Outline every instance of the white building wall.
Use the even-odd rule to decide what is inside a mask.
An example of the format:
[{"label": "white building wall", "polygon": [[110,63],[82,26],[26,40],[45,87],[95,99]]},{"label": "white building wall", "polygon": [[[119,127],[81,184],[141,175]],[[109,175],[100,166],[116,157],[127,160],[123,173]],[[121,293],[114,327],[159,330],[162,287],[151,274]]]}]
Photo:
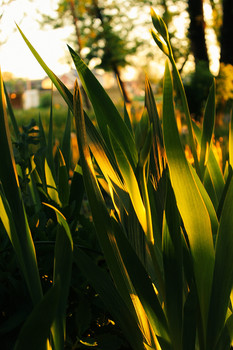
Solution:
[{"label": "white building wall", "polygon": [[26,90],[23,95],[23,108],[25,109],[29,109],[34,107],[38,107],[39,105],[39,91],[35,89],[31,90]]}]

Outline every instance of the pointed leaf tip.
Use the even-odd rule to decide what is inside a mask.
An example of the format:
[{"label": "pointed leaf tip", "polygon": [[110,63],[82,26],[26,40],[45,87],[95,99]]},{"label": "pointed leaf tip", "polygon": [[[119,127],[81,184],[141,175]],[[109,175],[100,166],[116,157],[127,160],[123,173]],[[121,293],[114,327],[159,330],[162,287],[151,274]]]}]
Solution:
[{"label": "pointed leaf tip", "polygon": [[169,40],[168,32],[167,27],[163,19],[151,8],[151,12],[152,22],[155,28],[165,41],[166,42],[170,41]]},{"label": "pointed leaf tip", "polygon": [[169,56],[169,50],[167,45],[162,41],[157,33],[152,29],[151,32],[151,34],[154,40],[157,45],[166,56]]}]

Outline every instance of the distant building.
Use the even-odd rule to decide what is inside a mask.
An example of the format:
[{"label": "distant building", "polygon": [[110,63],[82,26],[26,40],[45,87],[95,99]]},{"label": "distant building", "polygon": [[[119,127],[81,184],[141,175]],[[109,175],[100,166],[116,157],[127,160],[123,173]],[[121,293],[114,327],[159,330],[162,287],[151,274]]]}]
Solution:
[{"label": "distant building", "polygon": [[33,89],[29,90],[26,90],[23,95],[23,108],[26,110],[31,108],[38,107],[40,102],[39,90],[37,89]]},{"label": "distant building", "polygon": [[[52,85],[54,90],[56,90],[48,76],[43,79],[31,80],[20,82],[20,90],[17,85],[13,87],[8,83],[9,86],[8,91],[13,108],[23,109],[27,109],[34,108],[38,107],[40,103],[40,97],[48,91],[51,91]],[[113,88],[118,89],[115,77],[112,72],[105,72],[102,70],[92,70],[94,75],[103,87],[108,90]],[[81,84],[77,71],[74,68],[58,77],[62,82],[69,90],[73,90],[76,79],[78,79],[79,84]],[[57,93],[54,96],[55,103],[58,98]],[[62,103],[62,98],[61,99],[58,103]]]},{"label": "distant building", "polygon": [[[108,89],[116,85],[116,81],[114,77],[113,73],[105,72],[100,71],[102,70],[92,70],[93,73],[100,83],[105,89]],[[59,77],[59,78],[67,88],[71,90],[74,88],[74,84],[77,78],[80,85],[80,80],[77,72],[75,69],[71,69],[70,71],[65,73],[60,76]],[[47,78],[43,79],[41,84],[42,88],[43,89],[50,90],[52,85],[51,81],[49,77],[45,77]]]},{"label": "distant building", "polygon": [[13,92],[9,94],[11,104],[13,108],[14,109],[22,109],[23,107],[23,93],[19,92]]}]

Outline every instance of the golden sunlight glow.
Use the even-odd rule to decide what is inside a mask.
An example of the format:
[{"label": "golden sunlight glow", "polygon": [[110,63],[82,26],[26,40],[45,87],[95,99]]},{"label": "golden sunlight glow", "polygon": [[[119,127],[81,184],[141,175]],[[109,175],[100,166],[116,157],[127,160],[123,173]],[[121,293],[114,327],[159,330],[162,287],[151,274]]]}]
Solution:
[{"label": "golden sunlight glow", "polygon": [[208,51],[210,58],[210,68],[211,72],[215,75],[217,75],[219,70],[219,61],[220,51],[219,47],[217,43],[217,39],[213,28],[212,27],[212,9],[211,5],[207,2],[204,2],[203,9],[204,7],[204,17],[207,25],[206,30],[206,37],[208,49]]},{"label": "golden sunlight glow", "polygon": [[[49,67],[53,67],[55,74],[62,74],[70,69],[68,64],[61,63],[61,60],[67,50],[66,45],[67,39],[73,31],[72,26],[68,26],[55,30],[41,30],[39,24],[37,23],[38,17],[37,9],[41,8],[41,0],[35,0],[32,2],[29,0],[23,0],[19,1],[14,1],[4,8],[4,12],[0,23],[0,27],[2,38],[5,42],[0,48],[2,70],[11,72],[18,77],[24,77],[32,79],[39,79],[44,77],[45,73],[35,59],[28,51],[24,43],[16,29],[14,22],[18,23],[25,34],[42,57]],[[219,69],[219,49],[214,31],[211,27],[212,15],[212,9],[209,1],[204,0],[204,14],[207,25],[206,32],[209,54],[211,59],[210,68],[213,74],[217,74]],[[184,10],[180,15],[174,18],[174,24],[177,30],[177,35],[178,39],[184,38],[185,34],[184,22],[186,21],[187,14]],[[54,15],[58,0],[51,0],[49,1],[43,1],[43,13]],[[134,79],[136,73],[134,68],[130,67],[124,70],[124,78],[128,81]],[[156,63],[156,75],[162,76],[164,67],[163,60]],[[148,30],[143,31],[140,28],[138,32],[143,39],[150,41],[150,34]],[[140,13],[140,20],[143,24],[143,20],[148,21],[149,11],[146,13]],[[138,16],[137,8],[132,8],[132,11],[128,14],[130,18],[134,18]],[[143,58],[139,56],[138,60],[135,60],[136,64],[141,65]],[[155,46],[152,45],[152,51]]]}]

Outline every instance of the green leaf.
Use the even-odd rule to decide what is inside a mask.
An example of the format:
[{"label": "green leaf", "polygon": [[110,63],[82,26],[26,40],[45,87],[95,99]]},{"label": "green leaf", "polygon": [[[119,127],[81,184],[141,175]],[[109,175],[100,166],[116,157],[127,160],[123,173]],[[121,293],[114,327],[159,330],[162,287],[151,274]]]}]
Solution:
[{"label": "green leaf", "polygon": [[231,117],[229,127],[229,163],[233,169],[233,107],[231,110]]},{"label": "green leaf", "polygon": [[72,119],[70,110],[68,108],[68,111],[66,121],[65,130],[63,136],[61,148],[62,154],[63,154],[67,170],[68,174],[69,173],[70,167],[71,146],[71,125]]},{"label": "green leaf", "polygon": [[46,190],[45,169],[44,169],[46,153],[47,145],[47,143],[44,129],[40,115],[39,114],[39,118],[38,122],[39,126],[40,148],[36,155],[35,154],[36,169],[40,177],[41,181],[43,185],[44,190],[46,191]]},{"label": "green leaf", "polygon": [[[68,219],[72,219],[76,222],[80,211],[84,193],[84,187],[83,178],[82,174],[80,170],[80,166],[76,165],[72,179],[70,188],[69,205],[70,208],[74,207],[71,214],[71,218]],[[76,230],[76,225],[74,227]]]},{"label": "green leaf", "polygon": [[[109,167],[108,172],[109,170],[111,175],[110,177],[112,181],[120,187],[122,187],[122,183],[117,178],[117,170],[114,175],[114,171],[116,170],[116,166],[114,167],[114,161],[113,157],[110,153],[94,126],[85,112],[84,113],[88,137],[92,153],[97,148],[98,152],[96,154],[100,156],[97,160],[100,165],[101,161],[101,154],[103,155],[107,154],[109,156],[101,163],[104,165],[106,159],[108,158],[111,162],[110,161],[111,166]],[[51,80],[60,93],[63,98],[67,104],[70,110],[73,112],[73,96],[69,90],[65,86],[48,67],[30,43],[22,32],[18,26],[18,28],[24,40],[38,62],[48,75]],[[43,173],[44,169],[44,159],[41,166],[40,175],[44,184],[45,184],[44,175]],[[41,136],[41,146],[46,148],[46,142],[44,133]],[[39,118],[39,124],[40,130],[43,130],[41,122]],[[114,169],[113,172],[111,168],[113,165]],[[116,110],[115,113],[119,113]],[[129,131],[125,132],[128,134]]]},{"label": "green leaf", "polygon": [[50,348],[47,346],[50,333],[50,328],[55,318],[57,306],[59,298],[59,286],[57,285],[50,288],[43,298],[35,307],[24,324],[21,330],[16,343],[14,350],[26,350],[32,348],[36,350],[46,350]]},{"label": "green leaf", "polygon": [[[206,187],[206,182],[205,184],[206,179],[204,179],[204,183],[208,193],[211,198],[213,198],[212,201],[214,204],[214,199],[217,199],[217,206],[222,196],[222,194],[225,182],[218,162],[211,147],[210,150],[208,159],[207,166],[206,176],[208,176],[211,182],[212,186],[214,190],[214,198],[212,197],[208,187]],[[201,145],[201,132],[197,125],[193,122],[193,128],[199,145]]]},{"label": "green leaf", "polygon": [[82,106],[81,93],[76,81],[74,97],[74,111],[80,154],[80,156],[83,174],[83,178],[92,213],[93,219],[100,243],[105,255],[106,260],[111,272],[114,277],[116,285],[118,286],[121,292],[121,295],[131,311],[134,315],[134,311],[128,290],[129,286],[128,282],[124,275],[125,273],[115,242],[114,234],[110,217],[101,192],[95,174],[88,145],[84,120],[84,116]]},{"label": "green leaf", "polygon": [[70,190],[69,183],[69,179],[67,169],[63,155],[60,149],[58,149],[58,153],[57,151],[59,161],[58,176],[58,188],[59,198],[62,204],[62,207],[66,207],[68,205],[69,201]]},{"label": "green leaf", "polygon": [[124,121],[131,133],[133,133],[132,125],[129,112],[128,111],[126,105],[126,103],[124,103]]},{"label": "green leaf", "polygon": [[173,88],[170,70],[167,61],[166,63],[164,81],[163,112],[163,127],[164,141],[171,180],[171,182],[177,202],[177,206],[181,215],[189,241],[191,254],[201,313],[203,332],[206,328],[213,273],[214,257],[214,253],[213,240],[209,215],[195,180],[191,172],[184,153],[179,136],[175,118],[173,96]]},{"label": "green leaf", "polygon": [[153,30],[151,30],[151,34],[153,38],[157,45],[163,53],[167,56],[169,56],[169,50],[167,46],[161,39],[159,35]]},{"label": "green leaf", "polygon": [[168,31],[165,23],[161,17],[157,15],[155,11],[151,7],[151,12],[152,22],[155,28],[165,41],[165,42],[169,41]]},{"label": "green leaf", "polygon": [[165,213],[163,227],[163,256],[164,268],[165,290],[165,309],[172,341],[173,348],[178,350],[182,348],[182,328],[183,306],[183,283],[182,248],[180,224],[180,216],[177,208],[174,195],[170,184],[168,181],[167,190]]},{"label": "green leaf", "polygon": [[69,47],[70,52],[74,62],[83,86],[93,106],[98,124],[98,125],[106,143],[110,150],[111,148],[111,144],[109,138],[108,127],[114,135],[118,140],[125,152],[129,161],[134,168],[137,163],[137,154],[135,144],[132,135],[120,115],[113,103],[103,88],[95,77],[78,55]]},{"label": "green leaf", "polygon": [[10,99],[8,95],[7,90],[5,84],[4,85],[4,89],[7,105],[8,110],[11,120],[11,121],[14,131],[16,138],[19,139],[20,133],[17,121],[15,117],[13,109],[11,104]]},{"label": "green leaf", "polygon": [[[113,156],[112,156],[103,140],[103,139],[98,132],[94,127],[90,127],[86,130],[89,130],[90,132],[87,136],[88,145],[98,164],[104,176],[107,181],[110,179],[113,183],[119,187],[119,188],[124,189],[124,184],[123,184],[120,172],[116,162]],[[88,119],[85,119],[86,123],[87,123]]]},{"label": "green leaf", "polygon": [[68,294],[69,294],[71,274],[73,255],[73,242],[68,223],[63,215],[54,207],[47,205],[49,207],[54,210],[57,218],[58,224],[56,240],[54,258],[54,268],[53,283],[55,287],[58,283],[60,287],[59,300],[57,304],[56,315],[52,328],[53,339],[55,346],[56,350],[64,350],[64,341],[66,337],[66,311]]},{"label": "green leaf", "polygon": [[[172,49],[170,42],[169,37],[166,26],[161,17],[152,10],[152,14],[153,18],[152,19],[156,29],[159,33],[161,35],[165,37],[165,40],[167,44],[166,47],[161,40],[158,34],[151,30],[152,36],[160,49],[168,56],[170,61],[172,65],[174,78],[176,82],[176,84],[182,103],[183,110],[185,115],[189,134],[189,140],[192,153],[193,154],[195,167],[198,174],[200,177],[199,161],[198,163],[197,151],[195,145],[194,132],[192,127],[192,123],[189,109],[187,99],[182,81],[173,56]],[[165,36],[166,31],[166,38]]]},{"label": "green leaf", "polygon": [[136,177],[132,168],[123,150],[115,137],[109,129],[109,134],[112,146],[119,168],[121,172],[126,189],[129,194],[131,201],[139,221],[145,233],[147,232],[147,224],[145,208],[143,203],[138,184]]},{"label": "green leaf", "polygon": [[115,286],[108,273],[95,264],[81,249],[74,249],[74,260],[78,267],[89,280],[99,295],[116,322],[118,323],[121,329],[124,333],[129,342],[134,349],[140,350],[144,350],[143,342],[143,338],[138,326],[136,322],[129,312],[128,307],[124,302],[117,290]]},{"label": "green leaf", "polygon": [[211,87],[206,105],[204,114],[203,127],[201,141],[200,165],[200,168],[202,179],[204,178],[205,168],[208,161],[209,154],[211,145],[211,141],[214,128],[215,118],[215,84],[214,81]]},{"label": "green leaf", "polygon": [[225,322],[227,310],[228,309],[233,282],[233,267],[232,263],[233,249],[233,238],[232,234],[233,220],[233,205],[232,201],[233,191],[233,178],[230,183],[224,203],[221,215],[219,228],[216,245],[215,261],[213,281],[212,291],[208,324],[208,340],[207,344],[208,348],[214,348]]},{"label": "green leaf", "polygon": [[196,330],[198,307],[198,298],[195,292],[195,288],[192,288],[188,294],[186,300],[184,304],[183,313],[184,314],[183,319],[183,345],[182,349],[185,350],[193,350],[195,349],[196,339],[196,334],[197,328]]},{"label": "green leaf", "polygon": [[57,205],[61,206],[61,203],[59,198],[58,193],[57,187],[48,164],[46,158],[45,161],[45,174],[46,182],[47,192],[49,196]]},{"label": "green leaf", "polygon": [[228,167],[226,181],[225,185],[223,189],[221,198],[219,202],[217,213],[218,217],[221,218],[222,211],[224,204],[228,191],[232,178],[233,174],[233,171],[230,165]]},{"label": "green leaf", "polygon": [[231,314],[228,318],[226,322],[226,328],[227,328],[231,343],[232,346],[233,338],[233,314]]},{"label": "green leaf", "polygon": [[[117,244],[121,253],[123,261],[129,277],[135,290],[135,294],[131,296],[133,300],[135,308],[140,312],[139,319],[141,318],[141,328],[145,327],[145,316],[147,317],[150,323],[150,327],[153,329],[154,333],[158,338],[158,340],[164,342],[164,349],[169,348],[170,338],[168,331],[167,322],[162,308],[153,286],[151,280],[146,271],[144,267],[132,248],[120,226],[112,217],[112,224],[115,228],[115,232],[117,232],[116,239]],[[142,306],[144,310],[140,307]],[[146,335],[146,328],[145,333]]]},{"label": "green leaf", "polygon": [[151,85],[147,76],[146,75],[145,84],[145,106],[147,109],[148,114],[150,122],[151,123],[153,124],[154,136],[155,134],[156,139],[155,141],[158,146],[159,144],[159,149],[163,149],[163,138],[161,124],[154,96]]},{"label": "green leaf", "polygon": [[[86,135],[82,105],[81,94],[76,84],[75,88],[74,99],[76,125],[78,137],[80,156],[84,179],[85,186],[90,205],[92,212],[93,220],[99,240],[105,256],[107,264],[119,293],[127,306],[129,314],[138,322],[142,322],[148,333],[150,334],[150,328],[148,325],[144,316],[144,312],[138,299],[133,286],[130,280],[118,246],[116,241],[118,232],[116,230],[114,223],[109,215],[108,210],[104,202],[95,174],[86,138]],[[140,348],[143,345],[139,344]]]},{"label": "green leaf", "polygon": [[146,137],[148,133],[149,125],[148,115],[146,110],[144,108],[144,110],[139,121],[137,123],[135,129],[135,144],[138,152],[139,154],[145,142]]},{"label": "green leaf", "polygon": [[30,173],[29,180],[30,180],[28,186],[30,194],[31,199],[33,204],[32,205],[35,212],[35,213],[39,213],[39,212],[41,209],[41,200],[39,194],[38,188],[37,188],[33,174],[32,174],[35,169],[34,169],[31,174]]},{"label": "green leaf", "polygon": [[212,234],[214,238],[217,234],[219,224],[217,215],[215,209],[211,200],[202,183],[200,179],[194,169],[190,164],[189,167],[194,179],[199,190],[205,205],[208,212],[211,224]]},{"label": "green leaf", "polygon": [[48,139],[46,151],[46,156],[49,168],[50,168],[53,177],[55,180],[55,169],[53,153],[53,148],[54,144],[53,139],[53,106],[52,108],[53,94],[51,97],[50,113],[49,124]]},{"label": "green leaf", "polygon": [[[24,276],[31,297],[34,304],[35,304],[42,298],[42,290],[39,275],[36,256],[35,249],[27,219],[19,184],[13,152],[8,122],[2,77],[0,71],[0,130],[1,134],[0,141],[0,165],[0,180],[4,192],[1,193],[2,201],[2,207],[5,207],[5,215],[10,217],[5,219],[13,222],[9,226],[8,235],[9,235],[16,254],[19,260],[20,266]],[[12,227],[16,228],[11,230]]]}]

